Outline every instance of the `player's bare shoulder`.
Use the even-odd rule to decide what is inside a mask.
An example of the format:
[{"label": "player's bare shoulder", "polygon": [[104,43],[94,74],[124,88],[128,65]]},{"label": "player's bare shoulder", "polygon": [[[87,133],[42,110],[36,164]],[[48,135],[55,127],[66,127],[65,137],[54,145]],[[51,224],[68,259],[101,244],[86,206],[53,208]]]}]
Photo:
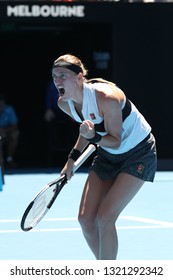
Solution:
[{"label": "player's bare shoulder", "polygon": [[113,106],[121,106],[121,104],[124,100],[125,96],[122,90],[112,83],[99,83],[95,85],[95,89],[96,97],[98,104],[99,110],[101,114]]}]

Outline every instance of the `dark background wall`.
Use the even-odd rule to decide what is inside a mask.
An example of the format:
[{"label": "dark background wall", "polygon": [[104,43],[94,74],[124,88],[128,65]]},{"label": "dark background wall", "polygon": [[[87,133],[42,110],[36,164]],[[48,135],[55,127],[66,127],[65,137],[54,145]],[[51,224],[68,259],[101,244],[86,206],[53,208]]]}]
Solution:
[{"label": "dark background wall", "polygon": [[[173,41],[172,37],[173,31],[173,4],[133,4],[103,3],[91,3],[86,5],[87,16],[83,19],[42,19],[10,18],[0,15],[0,50],[1,72],[1,90],[5,90],[9,102],[15,107],[19,117],[19,123],[21,134],[17,156],[20,167],[44,167],[48,166],[45,124],[43,118],[45,110],[45,92],[47,83],[51,78],[50,70],[53,61],[61,54],[68,52],[75,54],[81,58],[89,70],[89,77],[102,77],[113,81],[122,88],[130,99],[134,102],[150,123],[157,140],[158,153],[159,159],[173,159],[172,107],[173,100],[172,83]],[[68,149],[63,153],[57,153],[57,160],[54,164],[62,165],[77,135],[77,129],[74,129],[74,133],[70,136]]]}]

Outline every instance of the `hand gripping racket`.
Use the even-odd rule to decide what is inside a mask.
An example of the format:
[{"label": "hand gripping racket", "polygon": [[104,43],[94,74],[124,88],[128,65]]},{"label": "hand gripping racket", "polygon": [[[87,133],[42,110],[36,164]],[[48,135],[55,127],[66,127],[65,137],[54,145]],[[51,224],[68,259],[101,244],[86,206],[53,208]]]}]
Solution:
[{"label": "hand gripping racket", "polygon": [[[30,230],[37,225],[46,214],[53,204],[55,200],[65,184],[67,183],[67,180],[66,175],[62,175],[57,179],[47,184],[41,189],[30,203],[26,209],[22,217],[21,222],[21,229],[24,231],[28,231]],[[86,150],[85,150],[74,164],[74,167],[73,172],[75,172],[84,162],[95,150],[96,148],[94,145],[90,144]]]}]

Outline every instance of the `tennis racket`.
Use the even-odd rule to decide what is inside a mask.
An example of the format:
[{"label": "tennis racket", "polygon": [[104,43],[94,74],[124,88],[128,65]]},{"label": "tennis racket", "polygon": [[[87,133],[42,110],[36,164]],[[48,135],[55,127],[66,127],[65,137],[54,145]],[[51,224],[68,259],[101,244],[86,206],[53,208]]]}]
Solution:
[{"label": "tennis racket", "polygon": [[[24,231],[28,231],[30,230],[38,224],[46,214],[48,211],[52,206],[61,190],[67,182],[67,180],[66,175],[62,175],[57,179],[45,185],[38,193],[30,203],[26,209],[22,217],[21,222],[21,229]],[[95,150],[96,148],[94,145],[90,144],[87,148],[81,155],[78,159],[74,164],[74,167],[73,172],[75,172],[84,162]]]}]

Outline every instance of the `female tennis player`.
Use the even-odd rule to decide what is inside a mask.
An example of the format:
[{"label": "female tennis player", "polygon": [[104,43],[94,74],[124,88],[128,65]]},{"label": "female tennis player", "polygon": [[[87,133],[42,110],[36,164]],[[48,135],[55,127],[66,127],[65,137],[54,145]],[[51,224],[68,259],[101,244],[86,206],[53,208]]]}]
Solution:
[{"label": "female tennis player", "polygon": [[73,168],[74,162],[80,155],[89,142],[97,144],[97,153],[89,170],[89,174],[84,188],[79,211],[79,220],[85,238],[96,259],[103,260],[113,260],[117,258],[118,246],[118,241],[115,223],[122,210],[126,207],[143,185],[145,181],[149,181],[153,182],[156,170],[157,161],[155,139],[151,132],[151,127],[135,106],[126,96],[122,90],[113,83],[100,78],[89,80],[86,79],[87,71],[80,59],[70,54],[66,54],[61,56],[54,61],[52,71],[54,83],[60,94],[58,105],[65,113],[72,117],[75,121],[80,123],[79,136],[74,147],[70,153],[61,174],[66,174],[69,180],[73,174]]}]

